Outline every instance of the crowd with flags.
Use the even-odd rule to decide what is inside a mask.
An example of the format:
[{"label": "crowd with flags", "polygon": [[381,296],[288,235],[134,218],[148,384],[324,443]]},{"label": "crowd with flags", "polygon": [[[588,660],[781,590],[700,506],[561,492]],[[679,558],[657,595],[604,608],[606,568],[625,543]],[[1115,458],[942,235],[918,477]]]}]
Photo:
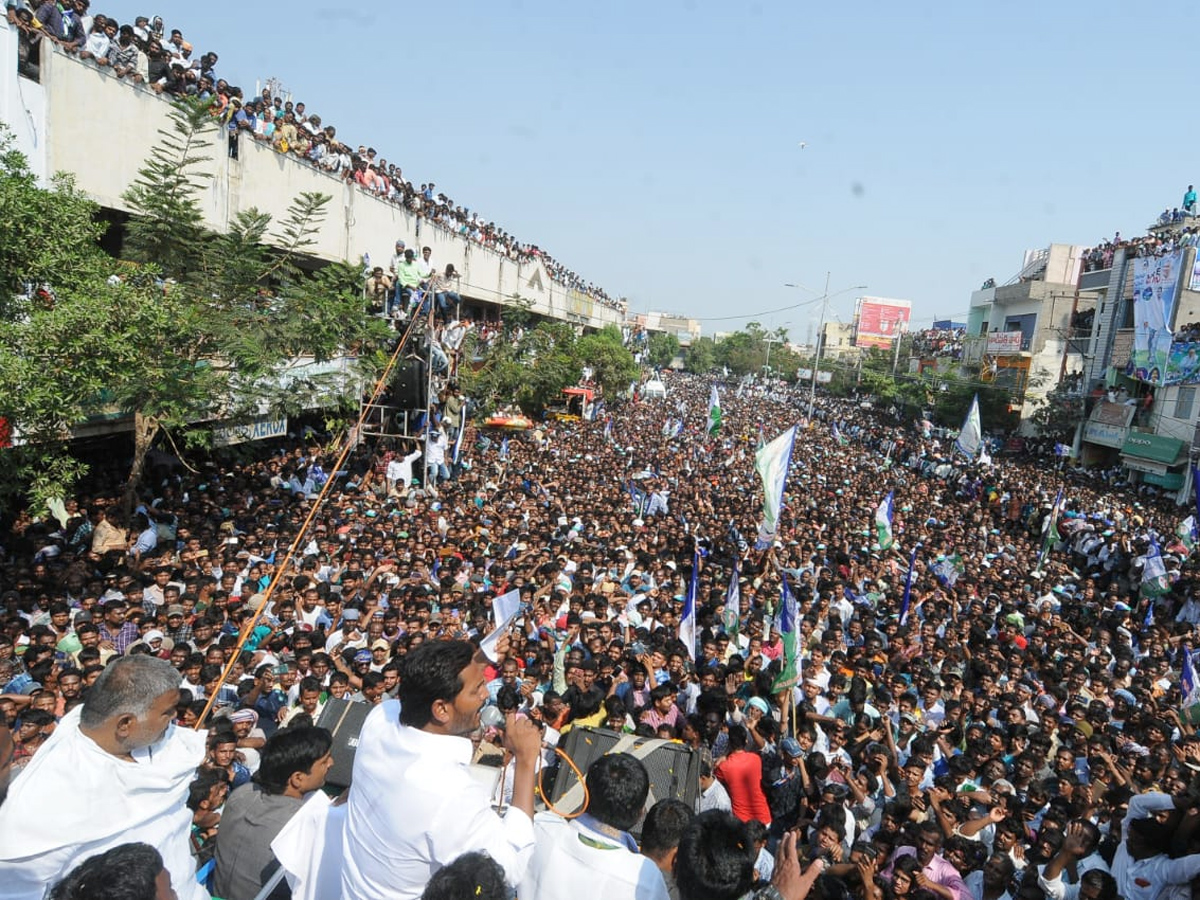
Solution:
[{"label": "crowd with flags", "polygon": [[[106,513],[91,521],[101,495],[80,495],[62,508],[68,522],[28,516],[5,544],[0,710],[0,764],[9,745],[17,772],[0,814],[0,884],[31,861],[6,852],[6,840],[46,811],[32,807],[39,754],[61,753],[52,737],[112,661],[147,654],[171,664],[182,686],[173,727],[189,728],[211,703],[209,752],[189,792],[197,864],[210,855],[223,884],[222,832],[258,780],[265,738],[314,725],[331,699],[380,706],[401,695],[409,655],[428,642],[474,642],[482,652],[480,702],[537,724],[548,783],[555,777],[563,735],[584,726],[690,747],[700,758],[697,808],[652,808],[632,834],[582,816],[583,839],[653,858],[653,885],[603,896],[804,900],[809,894],[877,900],[1108,900],[1180,894],[1199,870],[1200,742],[1200,585],[1195,554],[1200,507],[1110,490],[1047,466],[988,456],[977,403],[955,439],[941,437],[926,419],[820,395],[809,422],[807,390],[780,383],[669,375],[670,400],[616,403],[594,421],[558,422],[496,443],[455,435],[456,476],[432,492],[380,476],[376,448],[364,445],[347,461],[334,502],[316,512],[311,534],[267,600],[261,594],[311,507],[287,488],[280,467],[323,462],[303,441],[149,487],[141,508],[174,529],[138,555],[97,541],[117,525]],[[701,868],[696,844],[717,829],[740,854],[729,884],[696,889],[696,872],[682,874],[655,823],[674,815],[674,847]],[[500,728],[474,732],[471,760],[498,764],[497,804],[514,812],[521,783]],[[58,822],[81,818],[119,843],[119,810],[96,822],[81,784],[56,787]],[[339,839],[279,855],[279,860],[317,859],[337,872],[353,843]],[[506,858],[497,883],[526,900],[552,895],[520,886],[516,857]],[[553,895],[599,896],[585,872]],[[70,827],[38,839],[70,845]],[[379,810],[401,808],[404,799],[381,797]],[[394,895],[420,897],[422,883]],[[266,603],[260,625],[246,623]]]}]

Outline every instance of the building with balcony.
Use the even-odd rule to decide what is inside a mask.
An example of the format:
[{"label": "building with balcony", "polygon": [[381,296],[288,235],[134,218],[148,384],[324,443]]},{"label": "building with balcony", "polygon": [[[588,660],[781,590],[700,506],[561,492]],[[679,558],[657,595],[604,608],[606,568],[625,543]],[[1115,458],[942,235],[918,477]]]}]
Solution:
[{"label": "building with balcony", "polygon": [[1085,247],[1053,243],[1049,248],[1026,251],[1020,270],[1003,285],[991,281],[972,293],[961,357],[964,372],[1007,389],[1012,399],[1010,408],[1021,416],[1024,429],[1029,430],[1028,419],[1049,394],[1065,380],[1082,384],[1097,295],[1078,287]]},{"label": "building with balcony", "polygon": [[[1080,459],[1086,464],[1123,464],[1134,480],[1175,491],[1186,486],[1188,462],[1200,452],[1200,407],[1196,391],[1200,380],[1200,280],[1196,273],[1197,251],[1180,233],[1196,219],[1154,226],[1150,231],[1153,248],[1141,240],[1120,245],[1103,260],[1107,268],[1094,266],[1080,276],[1080,284],[1096,292],[1098,300],[1088,344],[1089,350],[1085,375],[1092,394],[1079,439]],[[1158,286],[1175,297],[1163,324],[1172,333],[1164,371],[1145,371],[1136,358],[1139,311],[1135,288],[1139,266],[1144,274],[1162,258],[1169,263],[1170,278]]]}]

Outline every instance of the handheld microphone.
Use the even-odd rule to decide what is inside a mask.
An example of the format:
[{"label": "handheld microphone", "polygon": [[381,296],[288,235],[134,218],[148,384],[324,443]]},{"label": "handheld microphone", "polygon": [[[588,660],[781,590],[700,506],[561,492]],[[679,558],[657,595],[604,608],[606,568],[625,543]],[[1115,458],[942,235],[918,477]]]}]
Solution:
[{"label": "handheld microphone", "polygon": [[482,710],[480,714],[480,720],[483,727],[489,727],[503,730],[506,725],[506,718],[504,713],[499,710],[499,708],[493,705],[487,705]]}]

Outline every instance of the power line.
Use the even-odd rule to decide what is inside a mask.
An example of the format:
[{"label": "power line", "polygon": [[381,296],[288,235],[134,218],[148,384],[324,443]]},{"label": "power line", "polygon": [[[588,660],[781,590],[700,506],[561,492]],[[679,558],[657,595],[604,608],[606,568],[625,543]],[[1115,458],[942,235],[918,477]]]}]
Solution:
[{"label": "power line", "polygon": [[805,307],[814,305],[822,302],[823,297],[818,297],[808,301],[803,301],[799,303],[775,309],[752,313],[717,317],[693,317],[700,321],[726,321],[738,319],[747,319]]}]

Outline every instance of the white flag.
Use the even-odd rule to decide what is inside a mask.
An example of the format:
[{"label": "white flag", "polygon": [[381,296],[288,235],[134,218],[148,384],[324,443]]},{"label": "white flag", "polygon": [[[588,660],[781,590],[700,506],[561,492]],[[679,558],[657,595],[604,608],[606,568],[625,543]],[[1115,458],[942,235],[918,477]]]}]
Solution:
[{"label": "white flag", "polygon": [[764,489],[763,520],[756,545],[761,549],[774,539],[797,427],[794,426],[778,436],[756,452],[755,468],[762,480]]},{"label": "white flag", "polygon": [[977,394],[975,395],[962,427],[958,438],[955,443],[955,448],[973,460],[978,454],[982,444],[981,419]]},{"label": "white flag", "polygon": [[718,392],[715,384],[711,386],[710,401],[710,406],[707,430],[708,434],[714,436],[719,432],[721,421],[721,410]]}]

